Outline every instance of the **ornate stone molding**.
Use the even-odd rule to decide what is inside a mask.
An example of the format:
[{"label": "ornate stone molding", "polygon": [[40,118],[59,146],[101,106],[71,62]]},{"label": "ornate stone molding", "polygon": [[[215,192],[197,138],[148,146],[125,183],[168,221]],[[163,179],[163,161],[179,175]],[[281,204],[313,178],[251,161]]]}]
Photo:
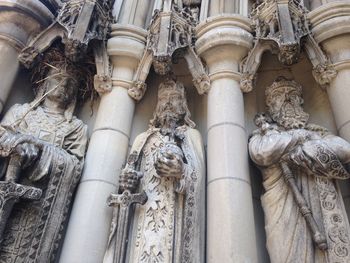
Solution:
[{"label": "ornate stone molding", "polygon": [[310,21],[313,35],[317,43],[320,43],[330,38],[343,34],[350,33],[350,3],[342,1],[343,2],[332,2],[325,4],[307,14]]},{"label": "ornate stone molding", "polygon": [[[196,49],[199,55],[204,58],[209,68],[213,68],[209,74],[211,81],[222,78],[227,78],[239,81],[245,76],[241,74],[237,71],[233,70],[235,65],[239,64],[242,59],[248,52],[252,45],[253,37],[250,32],[251,31],[250,27],[251,23],[250,19],[239,15],[218,15],[220,16],[211,17],[198,25],[196,31],[198,40],[196,42]],[[234,65],[229,69],[215,66],[216,65],[221,64],[222,60],[227,60]],[[241,89],[244,93],[246,90],[242,85]]]},{"label": "ornate stone molding", "polygon": [[198,39],[196,42],[196,49],[198,54],[200,55],[209,50],[218,46],[224,45],[228,44],[229,45],[241,46],[248,49],[251,48],[252,42],[252,38],[250,24],[251,26],[251,20],[243,16],[237,15],[218,15],[220,16],[211,17],[199,24],[196,28],[196,35]]},{"label": "ornate stone molding", "polygon": [[28,16],[33,18],[39,22],[42,26],[47,26],[50,24],[54,17],[53,15],[47,7],[39,1],[19,0],[0,0],[0,9],[10,11],[8,10],[14,11],[28,15]]},{"label": "ornate stone molding", "polygon": [[269,0],[256,4],[253,8],[251,14],[253,22],[253,28],[255,32],[255,43],[254,47],[250,52],[241,65],[241,69],[243,76],[241,82],[241,86],[243,90],[249,91],[253,89],[254,83],[255,75],[261,62],[261,58],[264,52],[269,51],[273,54],[277,55],[279,60],[282,64],[289,65],[297,63],[302,48],[304,48],[313,66],[313,76],[322,88],[326,87],[336,75],[336,71],[330,65],[331,63],[315,40],[309,28],[309,23],[307,15],[307,11],[297,0]]},{"label": "ornate stone molding", "polygon": [[[131,25],[112,24],[112,28],[111,37],[108,41],[107,47],[108,55],[110,56],[112,63],[114,67],[118,67],[120,65],[125,65],[129,67],[130,65],[136,70],[137,66],[142,63],[142,59],[144,55],[144,50],[146,41],[147,31],[141,28]],[[135,77],[131,76],[131,80],[122,79],[118,77],[112,77],[112,82],[113,86],[117,86],[122,87],[127,89],[130,97],[137,101],[141,100],[146,90],[146,84],[143,82],[138,82],[132,79]],[[147,71],[145,78],[146,79],[148,73]]]},{"label": "ornate stone molding", "polygon": [[[54,17],[52,13],[42,3],[38,1],[15,0],[0,0],[0,24],[6,24],[6,26],[0,26],[0,38],[8,42],[12,46],[19,51],[24,48],[30,38],[40,33],[42,29],[50,24]],[[14,28],[19,28],[19,30],[14,30]]]}]

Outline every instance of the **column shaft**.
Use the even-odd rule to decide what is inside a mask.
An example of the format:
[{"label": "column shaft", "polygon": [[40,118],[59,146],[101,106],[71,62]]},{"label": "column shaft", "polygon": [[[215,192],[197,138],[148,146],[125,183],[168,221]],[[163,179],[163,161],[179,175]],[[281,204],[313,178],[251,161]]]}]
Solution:
[{"label": "column shaft", "polygon": [[223,78],[212,81],[212,86],[208,96],[208,170],[207,197],[208,201],[207,228],[207,257],[208,263],[221,262],[257,262],[256,255],[256,247],[253,210],[251,189],[248,166],[247,141],[246,132],[244,126],[244,106],[242,93],[236,80]]},{"label": "column shaft", "polygon": [[60,263],[98,263],[102,262],[107,245],[113,208],[107,206],[107,199],[111,193],[115,193],[117,189],[118,179],[126,158],[135,105],[134,100],[128,96],[128,90],[131,86],[135,71],[144,49],[146,32],[140,28],[118,25],[113,25],[112,37],[108,42],[107,48],[113,65],[113,72],[112,76],[113,86],[110,92],[102,95],[93,131],[87,153],[83,175],[75,199],[60,259]]},{"label": "column shaft", "polygon": [[[320,6],[316,5],[308,15],[311,24],[312,32],[316,41],[322,48],[325,52],[337,71],[337,75],[328,88],[327,91],[334,116],[336,126],[340,136],[350,142],[350,94],[349,84],[350,82],[350,31],[349,23],[350,13],[350,5],[349,1],[329,1]],[[349,180],[338,180],[340,186],[348,216],[350,219],[350,184]]]},{"label": "column shaft", "polygon": [[332,108],[339,135],[349,141],[350,141],[350,112],[349,108],[350,96],[349,86],[350,80],[350,60],[349,63],[349,68],[340,70],[339,69],[336,78],[332,82],[328,90],[327,91]]},{"label": "column shaft", "polygon": [[18,55],[22,48],[24,48],[30,39],[40,33],[44,27],[48,26],[53,19],[53,15],[45,5],[39,1],[19,0],[2,0],[0,3],[0,78],[0,112],[1,112],[10,92],[18,72],[19,66]]},{"label": "column shaft", "polygon": [[132,120],[134,109],[134,102],[128,95],[126,89],[121,87],[114,87],[111,92],[102,96],[93,133],[90,140],[89,147],[86,157],[84,171],[77,193],[74,203],[62,252],[60,262],[65,263],[91,263],[102,262],[106,247],[109,233],[110,222],[112,210],[106,204],[106,200],[110,194],[116,192],[117,186],[117,179],[126,157]]},{"label": "column shaft", "polygon": [[9,42],[5,40],[0,40],[0,52],[1,56],[0,65],[0,77],[1,81],[0,86],[0,112],[1,112],[7,99],[10,92],[12,86],[15,80],[19,67],[19,63],[17,58],[18,56],[18,51],[16,48],[9,44]]}]

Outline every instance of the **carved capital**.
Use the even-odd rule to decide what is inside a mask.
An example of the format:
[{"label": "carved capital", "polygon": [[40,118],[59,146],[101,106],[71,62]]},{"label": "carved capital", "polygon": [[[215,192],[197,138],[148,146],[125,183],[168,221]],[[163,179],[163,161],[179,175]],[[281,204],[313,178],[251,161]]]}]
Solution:
[{"label": "carved capital", "polygon": [[[210,17],[205,21],[199,24],[196,28],[197,38],[195,45],[198,56],[205,56],[208,51],[213,50],[217,51],[220,46],[229,45],[235,48],[236,58],[238,61],[247,55],[248,51],[252,46],[253,41],[253,37],[251,33],[251,20],[245,17],[236,15],[219,15],[221,16]],[[209,67],[208,61],[206,61]]]},{"label": "carved capital", "polygon": [[193,79],[194,86],[195,86],[197,90],[200,95],[207,94],[210,88],[210,79],[208,75],[207,74],[203,74],[197,78]]},{"label": "carved capital", "polygon": [[100,95],[106,93],[110,92],[112,89],[112,81],[110,76],[104,75],[95,75],[94,78],[94,87],[95,89]]},{"label": "carved capital", "polygon": [[243,73],[241,74],[240,87],[242,92],[247,93],[253,90],[254,85],[256,78],[256,74],[248,73]]},{"label": "carved capital", "polygon": [[128,89],[128,95],[132,98],[137,101],[140,101],[143,97],[145,93],[147,88],[147,84],[141,81],[136,81],[138,82],[134,82],[133,86]]},{"label": "carved capital", "polygon": [[312,73],[314,77],[317,82],[321,87],[321,88],[326,89],[326,88],[336,76],[337,75],[337,71],[335,69],[333,65],[327,63],[325,64],[319,64],[315,67],[313,68]]}]

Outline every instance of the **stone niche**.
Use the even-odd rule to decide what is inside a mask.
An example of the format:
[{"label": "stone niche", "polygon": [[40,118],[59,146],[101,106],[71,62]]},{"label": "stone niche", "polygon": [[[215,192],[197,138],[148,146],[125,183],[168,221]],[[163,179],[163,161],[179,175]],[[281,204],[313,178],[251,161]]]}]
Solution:
[{"label": "stone niche", "polygon": [[[312,75],[312,66],[310,62],[303,52],[298,63],[291,66],[285,66],[280,63],[277,58],[269,53],[265,53],[262,58],[262,62],[258,72],[255,88],[249,93],[245,93],[244,97],[245,107],[245,115],[246,125],[248,136],[256,127],[253,121],[256,112],[265,112],[265,89],[279,76],[284,76],[287,78],[292,79],[301,84],[303,88],[304,108],[310,115],[310,123],[314,123],[325,127],[334,134],[338,134],[335,124],[333,115],[326,91],[322,90],[315,81]],[[263,191],[262,181],[261,175],[259,170],[255,168],[254,164],[250,160],[250,173],[252,185],[254,212],[254,217],[256,230],[257,246],[259,262],[264,263],[269,263],[269,257],[265,245],[265,230],[264,215],[261,204],[260,197]],[[349,186],[349,181],[343,181],[338,183],[341,189],[348,217],[350,213]]]}]

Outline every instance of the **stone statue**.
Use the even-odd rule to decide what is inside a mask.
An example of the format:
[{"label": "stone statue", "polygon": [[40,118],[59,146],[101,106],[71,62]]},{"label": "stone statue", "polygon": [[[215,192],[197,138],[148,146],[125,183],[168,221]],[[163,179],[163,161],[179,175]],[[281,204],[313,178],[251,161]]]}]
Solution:
[{"label": "stone statue", "polygon": [[1,122],[0,131],[1,180],[0,185],[0,222],[1,230],[0,259],[1,263],[55,262],[55,257],[63,235],[73,193],[80,177],[87,141],[87,127],[82,121],[73,116],[76,102],[79,84],[72,65],[63,60],[50,62],[46,68],[47,75],[39,83],[36,99],[32,103],[20,105],[14,105],[5,115]]},{"label": "stone statue", "polygon": [[[159,86],[157,106],[148,130],[137,137],[132,147],[128,161],[120,176],[119,183],[119,195],[112,194],[109,203],[114,206],[119,206],[118,212],[113,215],[110,238],[103,263],[130,262],[136,263],[147,262],[204,262],[204,245],[205,197],[204,193],[205,171],[203,144],[199,132],[193,128],[195,124],[190,118],[190,113],[187,106],[184,87],[181,83],[171,80],[167,80]],[[121,218],[125,218],[124,208],[132,203],[136,203],[132,220],[127,224]],[[123,249],[126,239],[128,239],[128,247]],[[122,235],[123,231],[129,231],[128,236]]]},{"label": "stone statue", "polygon": [[289,262],[350,262],[349,223],[344,207],[342,198],[336,183],[334,179],[346,179],[350,178],[348,171],[350,159],[350,144],[341,138],[330,134],[325,128],[308,123],[309,115],[302,110],[302,87],[294,81],[280,77],[271,86],[266,89],[266,103],[268,110],[268,114],[259,114],[255,120],[259,129],[255,131],[249,141],[249,150],[251,158],[262,171],[263,181],[265,192],[261,198],[262,204],[265,214],[265,225],[267,240],[267,247],[272,263]]}]

